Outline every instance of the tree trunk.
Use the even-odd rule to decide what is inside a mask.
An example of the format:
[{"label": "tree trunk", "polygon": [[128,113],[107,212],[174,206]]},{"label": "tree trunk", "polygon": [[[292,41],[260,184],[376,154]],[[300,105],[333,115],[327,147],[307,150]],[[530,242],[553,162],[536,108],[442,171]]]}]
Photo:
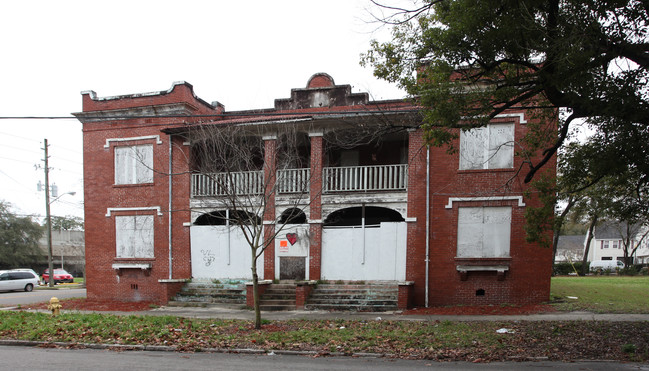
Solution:
[{"label": "tree trunk", "polygon": [[255,318],[255,329],[261,329],[261,318],[259,298],[258,282],[257,265],[257,258],[256,253],[257,249],[251,249],[252,257],[252,263],[251,267],[252,271],[253,287],[253,294]]},{"label": "tree trunk", "polygon": [[598,219],[598,215],[594,215],[589,226],[588,233],[588,237],[586,243],[582,260],[581,275],[584,276],[588,273],[587,265],[588,261],[588,256],[591,242],[593,238],[593,233],[594,227]]},{"label": "tree trunk", "polygon": [[568,201],[566,206],[560,215],[555,222],[554,226],[553,247],[552,245],[553,251],[553,259],[552,261],[553,267],[556,260],[556,256],[558,245],[559,240],[560,232],[565,220],[566,216],[572,207],[575,203],[575,198],[571,196]]}]

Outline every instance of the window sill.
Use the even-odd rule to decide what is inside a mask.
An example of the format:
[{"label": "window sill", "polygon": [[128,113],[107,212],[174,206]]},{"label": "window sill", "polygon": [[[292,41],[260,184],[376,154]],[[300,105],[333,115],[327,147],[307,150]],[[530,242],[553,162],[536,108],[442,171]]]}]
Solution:
[{"label": "window sill", "polygon": [[155,185],[156,184],[152,182],[150,183],[144,183],[124,184],[113,184],[112,187],[115,188],[122,188],[141,187],[151,187]]},{"label": "window sill", "polygon": [[461,281],[467,281],[469,272],[496,272],[497,278],[500,282],[505,279],[505,273],[509,270],[510,266],[511,258],[457,258],[456,256],[455,260],[457,264],[456,269],[460,275]]},{"label": "window sill", "polygon": [[461,174],[481,173],[490,172],[513,172],[515,168],[497,168],[493,169],[458,169],[458,173]]},{"label": "window sill", "polygon": [[150,275],[150,272],[152,264],[150,263],[115,263],[111,265],[113,269],[116,270],[118,275],[121,276],[124,269],[139,269],[143,271],[146,276]]}]

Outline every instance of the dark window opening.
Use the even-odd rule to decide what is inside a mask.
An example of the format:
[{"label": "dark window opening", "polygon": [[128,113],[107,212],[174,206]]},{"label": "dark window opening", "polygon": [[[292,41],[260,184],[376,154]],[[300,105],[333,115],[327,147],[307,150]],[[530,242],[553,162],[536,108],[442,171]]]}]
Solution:
[{"label": "dark window opening", "polygon": [[[326,218],[324,222],[324,226],[362,226],[363,207],[352,207],[335,211]],[[400,213],[394,210],[382,207],[368,206],[364,207],[365,217],[365,226],[376,226],[383,222],[403,222],[404,220]]]},{"label": "dark window opening", "polygon": [[279,221],[280,224],[305,224],[307,222],[305,213],[301,210],[296,208],[289,208],[284,211],[281,215]]},{"label": "dark window opening", "polygon": [[479,289],[477,290],[476,291],[476,296],[484,296],[485,294],[485,290],[483,289]]},{"label": "dark window opening", "polygon": [[231,210],[229,213],[229,224],[228,221],[228,215],[225,210],[220,210],[218,211],[214,211],[203,214],[196,219],[193,225],[229,225],[244,224],[257,225],[261,223],[261,219],[257,216],[246,211],[238,210]]}]

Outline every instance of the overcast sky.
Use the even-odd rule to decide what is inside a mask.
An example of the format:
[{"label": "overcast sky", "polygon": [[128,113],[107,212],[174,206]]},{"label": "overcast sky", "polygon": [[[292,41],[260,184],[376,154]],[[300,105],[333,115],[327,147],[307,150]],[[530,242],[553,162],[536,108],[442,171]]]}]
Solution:
[{"label": "overcast sky", "polygon": [[[304,87],[313,73],[325,72],[332,76],[336,84],[351,84],[354,92],[367,91],[373,99],[401,98],[405,95],[395,87],[372,76],[372,71],[359,65],[359,55],[367,50],[371,39],[387,40],[390,30],[369,23],[370,0],[286,1],[176,1],[63,1],[3,1],[0,6],[0,39],[2,86],[0,90],[0,116],[66,116],[81,111],[81,91],[94,90],[99,97],[168,90],[174,81],[186,81],[192,84],[197,95],[208,102],[220,101],[228,111],[272,107],[274,98],[288,98],[292,88]],[[0,120],[0,199],[11,203],[15,211],[23,215],[45,215],[45,194],[37,191],[37,182],[44,182],[43,160],[43,138],[49,139],[50,181],[58,186],[59,193],[76,192],[75,196],[65,195],[52,204],[52,215],[83,215],[82,137],[80,124],[76,119],[54,120],[5,120]]]}]

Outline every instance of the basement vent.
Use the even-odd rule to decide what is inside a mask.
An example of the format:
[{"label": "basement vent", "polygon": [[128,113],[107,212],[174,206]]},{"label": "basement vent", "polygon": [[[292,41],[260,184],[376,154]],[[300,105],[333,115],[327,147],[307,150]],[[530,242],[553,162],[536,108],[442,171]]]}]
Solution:
[{"label": "basement vent", "polygon": [[138,284],[131,284],[131,289],[134,290],[138,290]]},{"label": "basement vent", "polygon": [[477,290],[476,291],[476,296],[484,296],[485,294],[485,290],[483,289],[479,289]]}]

